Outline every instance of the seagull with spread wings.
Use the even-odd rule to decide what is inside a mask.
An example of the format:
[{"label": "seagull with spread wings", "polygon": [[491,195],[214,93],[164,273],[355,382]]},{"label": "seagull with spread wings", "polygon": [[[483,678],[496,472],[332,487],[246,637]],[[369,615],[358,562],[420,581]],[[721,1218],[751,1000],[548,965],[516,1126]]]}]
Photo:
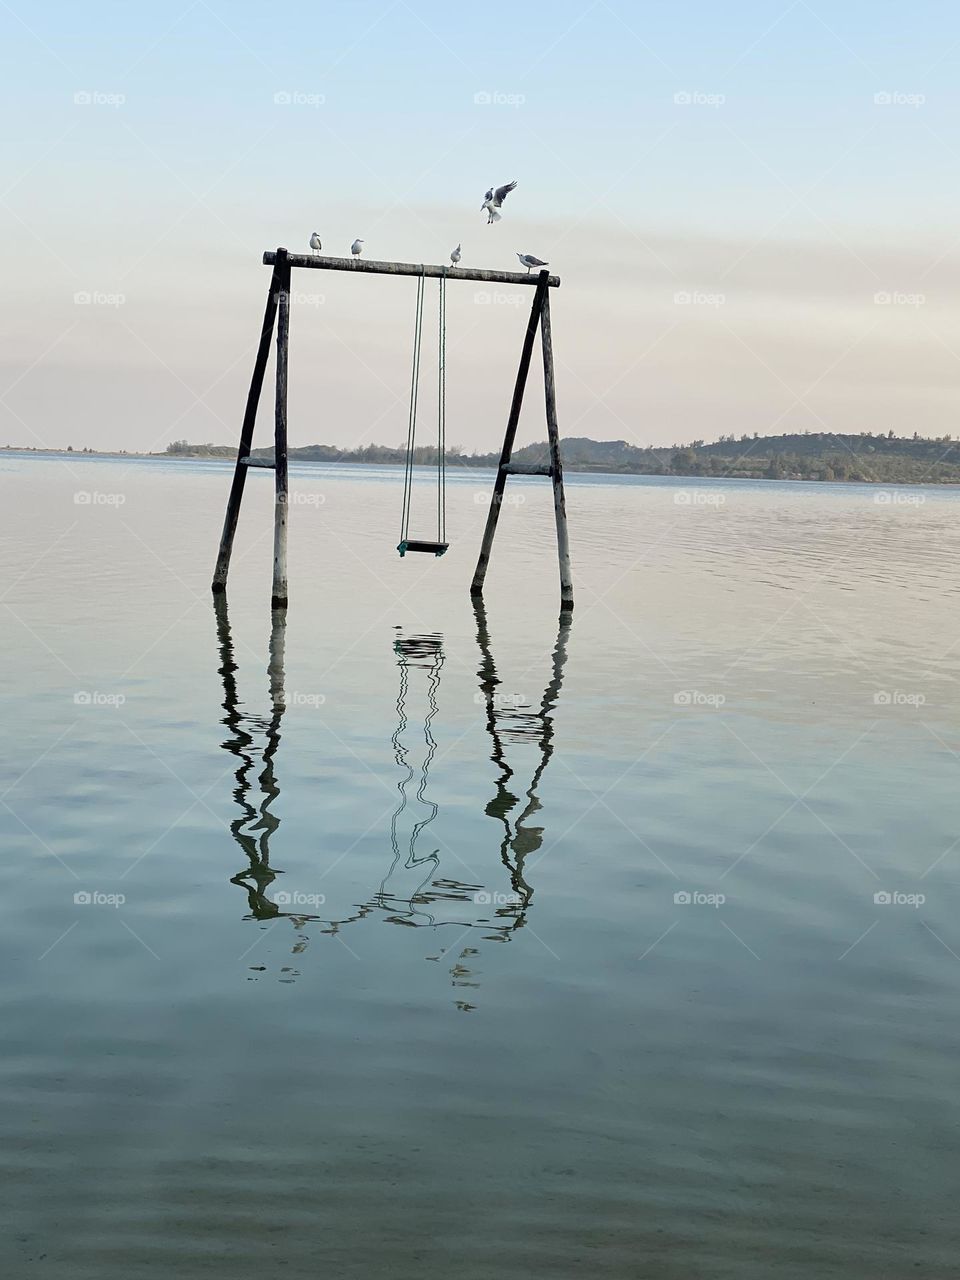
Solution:
[{"label": "seagull with spread wings", "polygon": [[515,180],[498,188],[490,188],[487,192],[480,210],[487,210],[488,216],[488,225],[501,220],[500,209],[506,196],[518,186]]}]

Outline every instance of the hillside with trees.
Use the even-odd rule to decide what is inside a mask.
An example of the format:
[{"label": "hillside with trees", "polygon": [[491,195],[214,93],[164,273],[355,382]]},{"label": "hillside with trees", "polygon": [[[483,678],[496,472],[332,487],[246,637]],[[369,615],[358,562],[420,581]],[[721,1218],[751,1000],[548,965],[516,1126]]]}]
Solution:
[{"label": "hillside with trees", "polygon": [[[709,444],[701,440],[665,447],[642,447],[622,441],[597,441],[584,437],[564,438],[562,444],[565,470],[603,473],[900,484],[960,484],[960,443],[949,438],[897,437],[891,432],[884,434],[841,434],[811,433],[770,436],[727,436]],[[367,445],[345,450],[331,445],[314,444],[289,449],[289,460],[300,462],[396,465],[404,462],[403,446]],[[163,456],[185,458],[233,458],[237,452],[232,446],[193,445],[181,439],[170,444]],[[499,452],[466,454],[458,445],[447,448],[447,466],[493,468],[499,460]],[[546,441],[516,449],[513,460],[520,462],[546,462],[549,456]],[[415,451],[415,462],[424,465],[436,464],[436,448],[424,445]],[[253,457],[271,459],[272,449],[254,449]]]}]

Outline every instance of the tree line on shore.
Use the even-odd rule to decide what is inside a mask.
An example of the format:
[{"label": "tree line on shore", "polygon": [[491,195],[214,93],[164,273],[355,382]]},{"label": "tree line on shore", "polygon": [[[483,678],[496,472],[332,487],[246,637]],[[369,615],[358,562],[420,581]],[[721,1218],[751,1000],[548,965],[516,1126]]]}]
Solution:
[{"label": "tree line on shore", "polygon": [[[623,441],[596,441],[584,437],[564,438],[561,443],[565,470],[628,474],[909,484],[960,483],[960,443],[949,438],[896,437],[892,431],[885,434],[802,433],[771,436],[727,436],[708,444],[701,440],[667,447],[633,445]],[[352,449],[318,444],[289,448],[290,461],[304,462],[394,465],[405,462],[405,447],[369,444]],[[177,440],[167,446],[165,457],[236,457],[236,448]],[[446,458],[448,467],[494,468],[499,460],[499,452],[467,454],[457,445],[447,447]],[[544,463],[550,460],[546,441],[516,449],[512,458],[517,462]],[[413,451],[417,465],[437,465],[436,446],[420,446]],[[252,457],[270,460],[273,449],[253,449]]]}]

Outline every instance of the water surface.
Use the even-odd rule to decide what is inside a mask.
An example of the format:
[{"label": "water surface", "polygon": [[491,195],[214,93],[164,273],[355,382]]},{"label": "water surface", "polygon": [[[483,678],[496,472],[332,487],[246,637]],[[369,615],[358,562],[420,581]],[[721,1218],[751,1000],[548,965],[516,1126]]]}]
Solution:
[{"label": "water surface", "polygon": [[[0,816],[4,844],[2,1138],[7,1229],[0,1247],[5,1274],[98,1279],[138,1276],[684,1277],[943,1277],[956,1275],[958,984],[960,494],[945,490],[876,491],[870,487],[571,476],[567,488],[578,607],[561,628],[548,486],[512,479],[481,612],[468,594],[491,476],[451,474],[446,557],[396,557],[402,478],[395,469],[292,467],[290,610],[270,614],[271,477],[250,476],[226,605],[215,611],[208,590],[230,470],[222,464],[1,455],[5,730]],[[414,517],[431,536],[427,493]]]}]

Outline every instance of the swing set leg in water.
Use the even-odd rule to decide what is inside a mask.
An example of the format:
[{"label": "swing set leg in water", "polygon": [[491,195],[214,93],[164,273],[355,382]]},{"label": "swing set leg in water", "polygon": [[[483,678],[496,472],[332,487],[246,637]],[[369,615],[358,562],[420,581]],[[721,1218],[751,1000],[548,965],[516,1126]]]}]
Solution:
[{"label": "swing set leg in water", "polygon": [[[470,590],[474,598],[482,595],[507,478],[511,476],[542,476],[551,479],[556,524],[562,615],[574,608],[556,402],[549,291],[561,282],[543,270],[538,275],[459,268],[452,275],[447,267],[290,254],[280,247],[263,255],[263,263],[273,268],[254,369],[248,393],[232,485],[229,494],[212,589],[215,594],[224,594],[246,477],[251,467],[273,469],[276,484],[272,605],[287,606],[287,378],[291,269],[302,268],[417,277],[414,344],[399,553],[418,552],[440,556],[447,552],[445,498],[445,346],[447,281],[452,279],[535,288],[479,557]],[[412,497],[425,287],[426,278],[439,279],[438,314],[437,524],[435,541],[409,537]],[[549,460],[547,464],[513,463],[512,454],[537,331],[541,337]],[[251,456],[253,431],[274,329],[277,343],[274,459]]]}]

